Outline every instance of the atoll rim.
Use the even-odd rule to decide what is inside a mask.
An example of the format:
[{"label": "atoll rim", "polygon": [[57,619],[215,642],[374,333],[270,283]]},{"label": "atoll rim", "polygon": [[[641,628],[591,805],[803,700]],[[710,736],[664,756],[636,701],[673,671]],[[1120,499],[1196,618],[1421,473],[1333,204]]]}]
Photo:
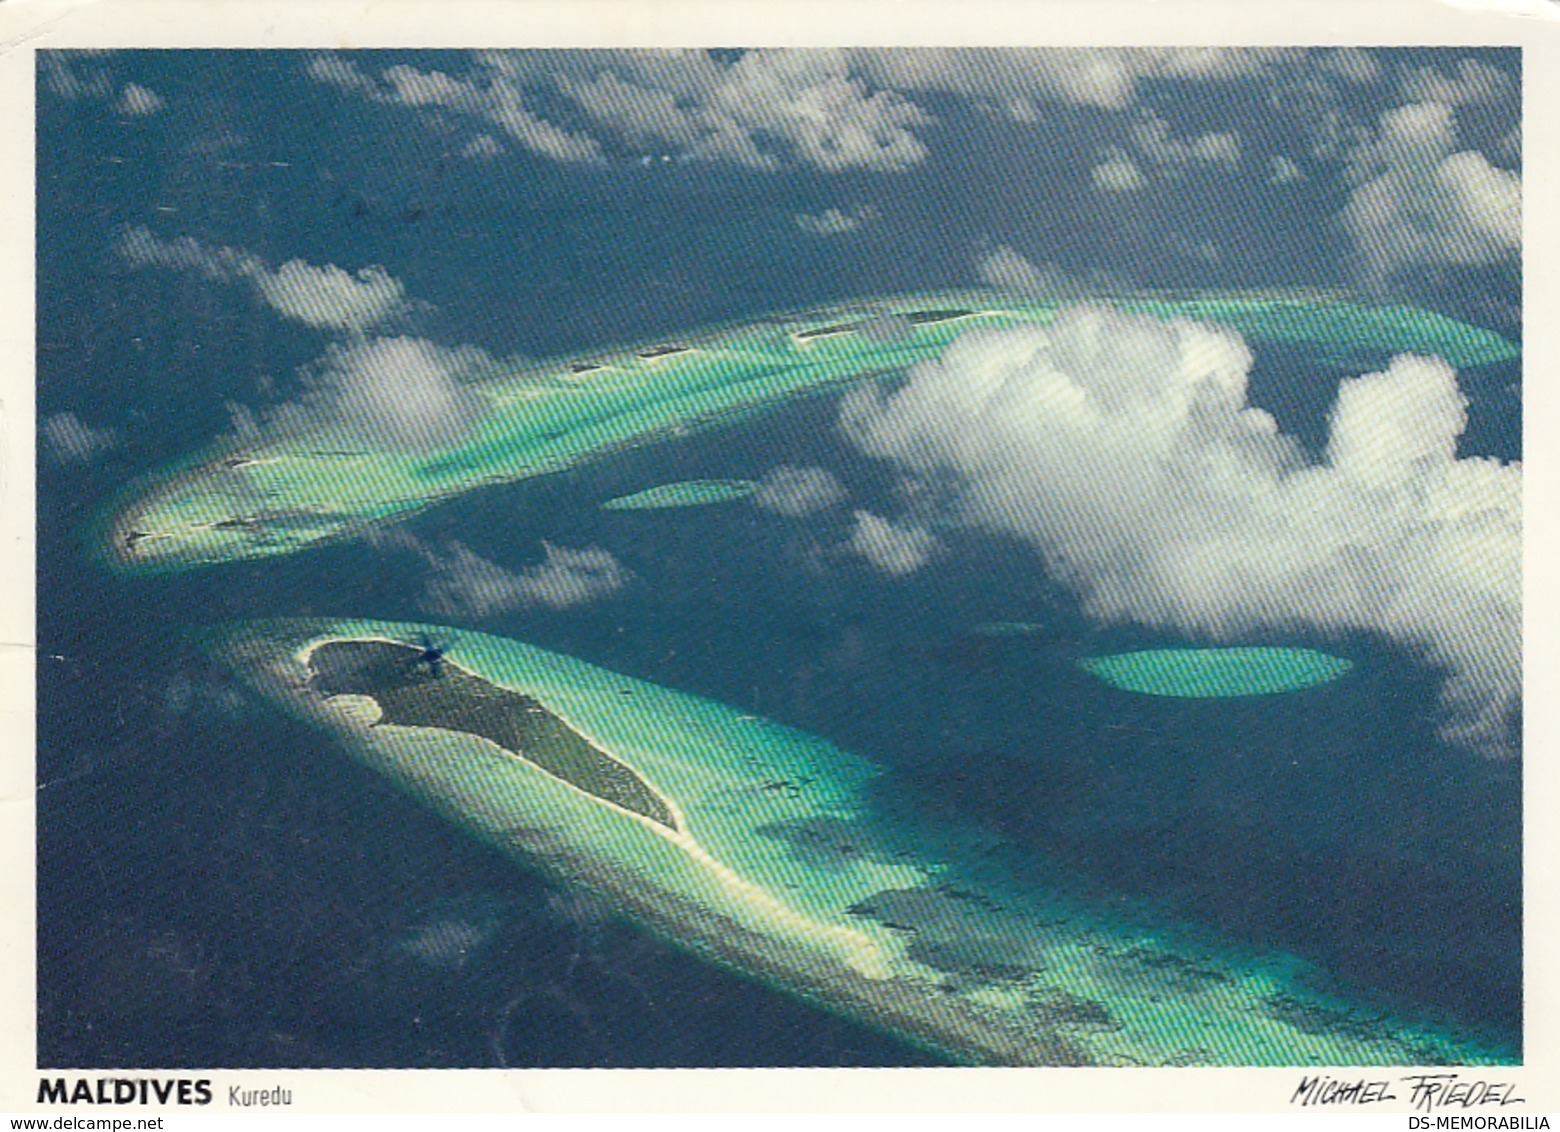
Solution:
[{"label": "atoll rim", "polygon": [[[472,418],[433,447],[411,448],[397,438],[344,434],[330,424],[220,443],[129,491],[93,528],[99,554],[115,570],[156,573],[289,554],[401,519],[473,488],[564,470],[621,449],[687,434],[797,397],[904,369],[936,355],[965,330],[1049,324],[1066,303],[987,291],[922,294],[854,301],[700,330],[669,340],[603,349],[510,367],[463,386]],[[1497,334],[1413,307],[1362,305],[1337,292],[1262,291],[1171,294],[1134,292],[1101,296],[1098,301],[1160,319],[1189,318],[1223,323],[1257,342],[1276,342],[1369,355],[1383,350],[1433,352],[1462,367],[1516,357],[1517,347]],[[623,508],[688,505],[748,491],[736,481],[707,481],[701,486],[671,485],[614,502]]]},{"label": "atoll rim", "polygon": [[829,742],[717,702],[638,680],[512,640],[439,626],[367,621],[288,620],[230,625],[204,634],[206,648],[285,709],[333,733],[359,759],[462,828],[528,865],[594,891],[616,910],[686,949],[963,1063],[1031,1065],[1307,1065],[1501,1062],[1507,1055],[1434,1027],[1390,1019],[1308,990],[1296,961],[1279,955],[1242,961],[1109,921],[1045,892],[971,881],[957,858],[932,858],[874,814],[868,787],[876,768]]},{"label": "atoll rim", "polygon": [[659,485],[632,494],[611,499],[601,505],[603,510],[623,511],[668,509],[703,506],[741,500],[750,497],[758,488],[754,481],[739,479],[700,479]]}]

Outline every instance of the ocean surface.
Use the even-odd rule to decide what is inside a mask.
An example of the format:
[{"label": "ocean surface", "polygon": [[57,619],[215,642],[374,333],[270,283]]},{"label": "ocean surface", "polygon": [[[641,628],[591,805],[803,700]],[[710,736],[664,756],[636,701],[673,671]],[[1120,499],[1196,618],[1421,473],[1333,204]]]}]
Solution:
[{"label": "ocean surface", "polygon": [[[70,411],[119,438],[92,461],[38,460],[38,1062],[50,1066],[533,1066],[926,1065],[932,1055],[705,963],[618,920],[595,899],[519,869],[404,798],[321,735],[279,716],[194,650],[186,631],[214,621],[290,615],[430,620],[419,558],[371,540],[163,577],[119,577],[101,567],[83,533],[118,491],[232,428],[229,403],[260,408],[293,397],[323,338],[192,272],[132,269],[113,248],[124,225],[246,249],[270,263],[384,264],[420,300],[406,333],[533,358],[861,294],[967,284],[968,245],[1035,201],[987,194],[945,223],[997,128],[977,116],[929,168],[896,180],[615,158],[608,175],[530,159],[458,160],[453,139],[305,80],[292,53],[190,57],[128,53],[114,65],[168,100],[164,113],[126,119],[81,100],[39,98],[38,418]],[[824,736],[882,767],[872,798],[882,819],[983,862],[981,867],[1253,963],[1300,961],[1312,986],[1400,1018],[1423,1019],[1520,1049],[1522,994],[1521,761],[1460,751],[1437,737],[1442,674],[1409,650],[1366,633],[1287,633],[1279,643],[1319,648],[1355,662],[1347,679],[1291,695],[1205,701],[1132,697],[1078,670],[1079,657],[1186,643],[1185,636],[1090,620],[1030,545],[965,527],[937,529],[944,551],[924,568],[893,580],[837,550],[851,535],[851,507],[887,515],[903,501],[897,476],[840,435],[838,395],[810,398],[723,429],[619,453],[574,471],[470,492],[404,524],[417,539],[515,566],[540,559],[543,545],[608,548],[633,580],[589,605],[494,612],[468,623]],[[849,493],[849,508],[795,522],[742,501],[660,511],[601,511],[600,503],[659,484],[699,478],[758,479],[780,465],[827,468]],[[1140,283],[1230,287],[1329,281],[1340,250],[1289,222],[1268,227],[1248,262],[1139,264]],[[1250,396],[1314,453],[1322,448],[1337,378],[1298,351],[1259,350]],[[1459,454],[1521,459],[1520,363],[1460,374],[1471,407]],[[859,197],[882,216],[847,250],[798,229],[791,218]],[[1057,254],[1122,270],[1132,252],[1097,235]],[[1517,336],[1478,307],[1452,290],[1437,309]],[[1059,242],[1086,202],[1060,200],[1045,226]],[[981,624],[1022,621],[1029,633],[983,635]],[[455,58],[421,52],[418,66],[458,68]]]}]

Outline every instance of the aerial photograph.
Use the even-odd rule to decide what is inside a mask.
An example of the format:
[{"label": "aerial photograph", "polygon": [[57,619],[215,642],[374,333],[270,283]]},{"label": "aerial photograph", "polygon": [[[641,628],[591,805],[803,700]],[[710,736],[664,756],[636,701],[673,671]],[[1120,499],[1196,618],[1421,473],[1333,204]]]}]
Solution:
[{"label": "aerial photograph", "polygon": [[36,58],[36,1064],[48,1068],[1340,1067],[1523,1064],[1521,49],[1507,47],[570,49],[566,50],[38,50]]}]

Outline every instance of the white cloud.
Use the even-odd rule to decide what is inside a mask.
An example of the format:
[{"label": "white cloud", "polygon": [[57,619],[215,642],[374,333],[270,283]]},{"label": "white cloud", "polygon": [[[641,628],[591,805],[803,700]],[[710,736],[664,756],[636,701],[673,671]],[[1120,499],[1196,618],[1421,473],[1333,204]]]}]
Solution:
[{"label": "white cloud", "polygon": [[552,159],[567,162],[589,162],[601,159],[601,148],[594,139],[562,129],[528,109],[521,87],[500,72],[487,70],[470,79],[458,79],[436,71],[424,72],[403,64],[387,68],[379,82],[359,70],[354,62],[339,56],[327,55],[312,58],[306,71],[311,78],[373,101],[415,108],[434,107],[469,116],[486,125],[494,126],[525,148]]},{"label": "white cloud", "polygon": [[751,498],[757,507],[790,517],[800,517],[830,508],[843,501],[848,493],[832,474],[823,468],[781,466],[773,469],[762,478]]},{"label": "white cloud", "polygon": [[459,920],[442,920],[418,926],[409,936],[398,943],[397,947],[429,966],[444,969],[458,969],[464,966],[472,956],[482,948],[494,934],[494,930]]},{"label": "white cloud", "polygon": [[[140,83],[130,82],[120,87],[115,78],[114,67],[110,62],[116,53],[110,50],[88,49],[40,50],[37,54],[37,64],[41,88],[48,93],[71,101],[84,100],[103,101],[112,100],[112,111],[121,116],[136,117],[154,114],[166,108],[166,100],[150,88]],[[113,98],[117,88],[120,96]]]},{"label": "white cloud", "polygon": [[1238,136],[1229,132],[1211,132],[1202,134],[1189,141],[1172,135],[1169,124],[1152,111],[1147,111],[1131,129],[1131,137],[1139,153],[1149,164],[1170,167],[1198,164],[1218,164],[1232,166],[1238,163],[1240,149]]},{"label": "white cloud", "polygon": [[1167,242],[1169,247],[1188,257],[1210,264],[1217,264],[1223,262],[1224,254],[1222,247],[1216,242],[1209,240],[1195,240],[1178,233],[1171,233]]},{"label": "white cloud", "polygon": [[125,261],[137,267],[153,266],[193,272],[215,282],[249,285],[260,299],[282,316],[318,328],[354,332],[351,342],[333,344],[305,374],[307,389],[300,399],[272,408],[261,426],[243,406],[228,406],[237,436],[252,438],[266,432],[327,432],[347,441],[425,450],[458,441],[465,436],[485,409],[485,401],[469,387],[474,380],[492,370],[496,362],[478,347],[447,348],[422,339],[403,336],[367,337],[367,331],[412,309],[401,284],[382,267],[370,266],[353,274],[333,265],[317,266],[297,258],[271,270],[261,258],[239,248],[207,246],[188,236],[164,241],[142,226],[122,231],[114,248]]},{"label": "white cloud", "polygon": [[979,257],[977,268],[980,280],[988,285],[1035,297],[1044,297],[1069,293],[1071,283],[1066,273],[1054,264],[1036,265],[1010,247],[1003,245]]},{"label": "white cloud", "polygon": [[920,569],[939,548],[939,543],[931,533],[916,524],[897,524],[862,510],[853,512],[855,523],[848,547],[879,569],[893,576],[902,576]]},{"label": "white cloud", "polygon": [[559,86],[598,122],[634,145],[669,145],[693,158],[722,159],[757,168],[778,168],[787,160],[829,171],[852,169],[901,170],[921,162],[928,152],[912,131],[933,121],[925,111],[891,89],[872,89],[862,77],[851,74],[850,55],[842,50],[787,49],[750,51],[733,61],[722,63],[706,53],[631,52],[580,56],[589,76],[565,78]]},{"label": "white cloud", "polygon": [[362,73],[353,62],[336,55],[320,55],[310,59],[306,69],[307,76],[315,81],[335,86],[343,90],[371,98],[378,98],[382,93],[374,80]]},{"label": "white cloud", "polygon": [[1092,169],[1092,180],[1097,189],[1114,192],[1137,191],[1148,184],[1150,175],[1160,178],[1178,178],[1188,170],[1199,167],[1235,168],[1241,159],[1239,135],[1229,131],[1207,132],[1191,138],[1175,137],[1169,124],[1151,109],[1137,114],[1134,122],[1126,132],[1130,146],[1110,146],[1101,153],[1101,161]]},{"label": "white cloud", "polygon": [[98,99],[110,97],[115,86],[110,71],[100,60],[109,52],[73,49],[69,50],[39,50],[36,56],[42,87],[50,93],[69,100],[89,98]]},{"label": "white cloud", "polygon": [[1217,82],[1263,74],[1274,67],[1299,60],[1303,53],[1288,49],[1218,48],[1055,48],[1006,49],[865,49],[852,52],[852,62],[877,83],[902,90],[952,93],[986,100],[1021,121],[1035,117],[1035,102],[1122,109],[1136,102],[1139,81],[1157,79]]},{"label": "white cloud", "polygon": [[191,237],[179,237],[165,242],[144,226],[134,226],[122,230],[115,244],[115,251],[133,267],[151,266],[194,271],[215,282],[234,282],[264,270],[264,263],[250,254],[225,247],[209,248]]},{"label": "white cloud", "polygon": [[1269,183],[1278,184],[1284,184],[1296,182],[1304,179],[1304,174],[1296,162],[1289,158],[1281,155],[1274,155],[1271,159],[1269,165],[1271,175]]},{"label": "white cloud", "polygon": [[1520,247],[1522,190],[1520,174],[1495,167],[1478,151],[1457,151],[1452,109],[1444,103],[1434,102],[1406,105],[1383,114],[1376,136],[1352,153],[1346,174],[1354,186],[1342,217],[1359,253],[1367,284],[1380,288],[1395,272],[1421,266],[1499,264],[1513,259]]},{"label": "white cloud", "polygon": [[[636,156],[727,162],[757,169],[904,170],[924,162],[928,151],[920,133],[934,122],[931,99],[954,99],[1023,124],[1044,121],[1047,104],[1133,112],[1136,175],[1108,159],[1101,170],[1108,187],[1126,188],[1154,170],[1236,165],[1242,139],[1228,128],[1177,139],[1139,96],[1145,84],[1216,85],[1246,80],[1265,90],[1276,113],[1301,121],[1314,154],[1332,159],[1345,154],[1364,124],[1350,107],[1362,88],[1385,82],[1377,55],[1363,49],[1237,48],[870,48],[834,49],[792,48],[716,54],[702,50],[483,51],[472,53],[459,75],[393,65],[374,77],[347,56],[319,55],[308,64],[309,76],[361,98],[469,121],[557,161],[594,162],[624,150]],[[1397,71],[1398,88],[1409,98],[1460,104],[1514,100],[1515,82],[1494,67],[1466,58],[1448,73],[1429,66]]]},{"label": "white cloud", "polygon": [[328,431],[350,441],[424,451],[460,440],[480,416],[486,404],[466,383],[492,367],[493,361],[479,348],[448,349],[422,339],[395,337],[360,340],[347,344],[333,344],[308,376],[309,390],[299,401],[278,407],[268,416],[267,427],[279,431]]},{"label": "white cloud", "polygon": [[165,100],[151,89],[136,83],[130,83],[123,88],[120,98],[115,108],[118,113],[130,116],[143,116],[153,114],[163,109],[166,105]]},{"label": "white cloud", "polygon": [[1013,535],[1034,544],[1054,576],[1075,589],[1088,615],[1220,640],[1298,628],[1329,634],[1368,630],[1410,648],[1445,672],[1446,738],[1488,752],[1507,751],[1521,693],[1521,466],[1455,456],[1465,412],[1453,371],[1438,359],[1400,356],[1383,372],[1344,382],[1334,411],[1326,460],[1312,463],[1268,414],[1245,403],[1251,356],[1238,335],[1182,320],[1166,323],[1102,307],[1067,308],[1051,327],[968,332],[939,359],[917,365],[897,392],[862,388],[844,401],[841,426],[857,445],[952,500],[942,520]]},{"label": "white cloud", "polygon": [[1190,144],[1191,152],[1194,159],[1205,163],[1214,164],[1235,165],[1239,160],[1239,136],[1228,131],[1201,134]]},{"label": "white cloud", "polygon": [[427,589],[426,605],[440,615],[484,617],[537,606],[562,609],[590,602],[620,590],[633,576],[609,551],[596,547],[572,549],[543,542],[545,559],[539,564],[515,573],[483,558],[459,542],[453,542],[445,555],[418,547],[434,572]]},{"label": "white cloud", "polygon": [[458,77],[401,66],[388,68],[377,81],[340,56],[319,56],[308,65],[310,77],[373,101],[461,113],[500,130],[533,152],[561,161],[596,161],[607,152],[600,137],[559,127],[533,108],[544,99],[567,98],[592,126],[637,152],[673,151],[694,160],[720,160],[768,170],[795,162],[827,171],[854,169],[900,170],[921,162],[928,152],[912,131],[932,121],[927,113],[893,90],[875,89],[851,71],[849,54],[835,50],[791,49],[750,51],[728,62],[701,51],[598,51],[531,53],[480,52],[474,55],[470,75]]},{"label": "white cloud", "polygon": [[110,429],[96,429],[83,422],[72,412],[67,411],[49,416],[43,423],[43,439],[52,458],[60,462],[85,462],[115,447],[119,441],[116,432]]},{"label": "white cloud", "polygon": [[1436,67],[1417,67],[1405,71],[1400,80],[1401,97],[1407,102],[1436,102],[1454,106],[1484,103],[1497,103],[1514,97],[1517,85],[1509,75],[1474,58],[1460,59],[1451,76]]},{"label": "white cloud", "polygon": [[354,274],[334,265],[316,266],[297,258],[271,270],[260,257],[232,247],[209,247],[188,236],[164,241],[142,225],[122,230],[114,248],[125,261],[136,267],[152,266],[196,272],[212,282],[249,284],[266,304],[283,316],[318,328],[362,331],[402,315],[411,308],[401,284],[381,266],[364,267]]},{"label": "white cloud", "polygon": [[471,158],[487,159],[497,156],[503,152],[503,147],[492,135],[484,133],[479,135],[462,148],[462,155]]},{"label": "white cloud", "polygon": [[300,259],[285,262],[271,272],[258,272],[251,278],[263,298],[279,314],[315,327],[361,331],[384,322],[404,312],[408,306],[402,285],[381,266],[364,267],[354,274],[334,265],[314,266]]},{"label": "white cloud", "polygon": [[1073,275],[1055,263],[1044,262],[1037,265],[1009,246],[1001,245],[977,255],[976,264],[978,278],[984,284],[1034,298],[1050,299],[1077,298],[1090,294],[1100,295],[1130,289],[1128,282],[1108,271],[1092,267],[1081,276]]},{"label": "white cloud", "polygon": [[722,159],[755,168],[775,168],[778,159],[764,151],[740,120],[719,108],[720,68],[714,62],[679,54],[678,59],[687,69],[685,74],[674,76],[666,68],[637,65],[644,61],[628,54],[613,57],[627,75],[607,71],[563,80],[563,89],[598,124],[608,128],[630,147],[639,151],[673,149],[689,156],[706,160]]},{"label": "white cloud", "polygon": [[521,578],[527,594],[535,603],[554,608],[565,608],[591,601],[621,589],[632,576],[609,551],[595,547],[572,549],[544,543],[545,557],[544,562],[523,572]]},{"label": "white cloud", "polygon": [[830,208],[819,214],[798,213],[794,218],[796,225],[804,231],[819,235],[834,235],[853,231],[877,218],[877,210],[870,205],[862,204],[847,210]]},{"label": "white cloud", "polygon": [[1381,75],[1381,68],[1372,53],[1365,49],[1349,47],[1323,52],[1317,62],[1320,68],[1358,85],[1364,85],[1377,81]]},{"label": "white cloud", "polygon": [[1146,180],[1131,157],[1122,150],[1113,148],[1105,153],[1105,159],[1092,170],[1092,179],[1096,187],[1102,190],[1114,192],[1127,192],[1139,190],[1146,184]]},{"label": "white cloud", "polygon": [[[469,120],[484,131],[495,129],[532,151],[560,161],[595,162],[623,149],[640,156],[726,162],[762,170],[809,166],[825,171],[909,169],[928,156],[921,130],[932,124],[931,99],[954,99],[1024,124],[1044,121],[1047,104],[1138,113],[1136,164],[1173,171],[1203,165],[1233,165],[1239,160],[1241,140],[1232,130],[1214,130],[1189,139],[1173,137],[1139,97],[1145,83],[1220,84],[1243,80],[1262,85],[1276,112],[1302,119],[1317,152],[1339,156],[1359,124],[1346,108],[1361,87],[1382,82],[1384,69],[1371,52],[1358,49],[1241,48],[827,49],[758,49],[733,55],[697,50],[480,51],[471,54],[460,75],[393,65],[373,77],[344,55],[318,55],[308,64],[308,75],[358,97]],[[1399,73],[1399,89],[1442,101],[1492,100],[1509,96],[1514,84],[1498,70],[1468,58],[1449,76],[1431,67]]]}]

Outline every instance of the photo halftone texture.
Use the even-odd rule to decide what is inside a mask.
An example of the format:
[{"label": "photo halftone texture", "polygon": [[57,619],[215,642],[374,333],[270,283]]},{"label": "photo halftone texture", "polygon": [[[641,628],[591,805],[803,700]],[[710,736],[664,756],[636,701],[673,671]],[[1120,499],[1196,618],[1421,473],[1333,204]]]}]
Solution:
[{"label": "photo halftone texture", "polygon": [[[261,622],[218,631],[210,646],[257,689],[336,733],[362,760],[482,839],[576,883],[583,878],[649,926],[693,948],[961,1061],[1007,1064],[1284,1064],[1302,1055],[1324,1064],[1499,1061],[1502,1055],[1434,1029],[1359,1014],[1274,968],[1251,968],[1104,926],[1088,915],[1000,890],[952,889],[935,878],[946,869],[876,838],[864,814],[869,766],[827,743],[760,718],[505,640],[441,627],[375,623]],[[1254,658],[1260,682],[1316,683],[1316,672],[1343,664],[1310,652]],[[775,854],[771,843],[823,828],[841,844],[835,855]],[[1182,690],[1202,691],[1181,663]]]},{"label": "photo halftone texture", "polygon": [[74,1066],[1364,1065],[1517,1063],[1522,1059],[1520,54],[1512,49],[1217,48],[38,53],[38,547],[38,1044],[41,1063]]}]

